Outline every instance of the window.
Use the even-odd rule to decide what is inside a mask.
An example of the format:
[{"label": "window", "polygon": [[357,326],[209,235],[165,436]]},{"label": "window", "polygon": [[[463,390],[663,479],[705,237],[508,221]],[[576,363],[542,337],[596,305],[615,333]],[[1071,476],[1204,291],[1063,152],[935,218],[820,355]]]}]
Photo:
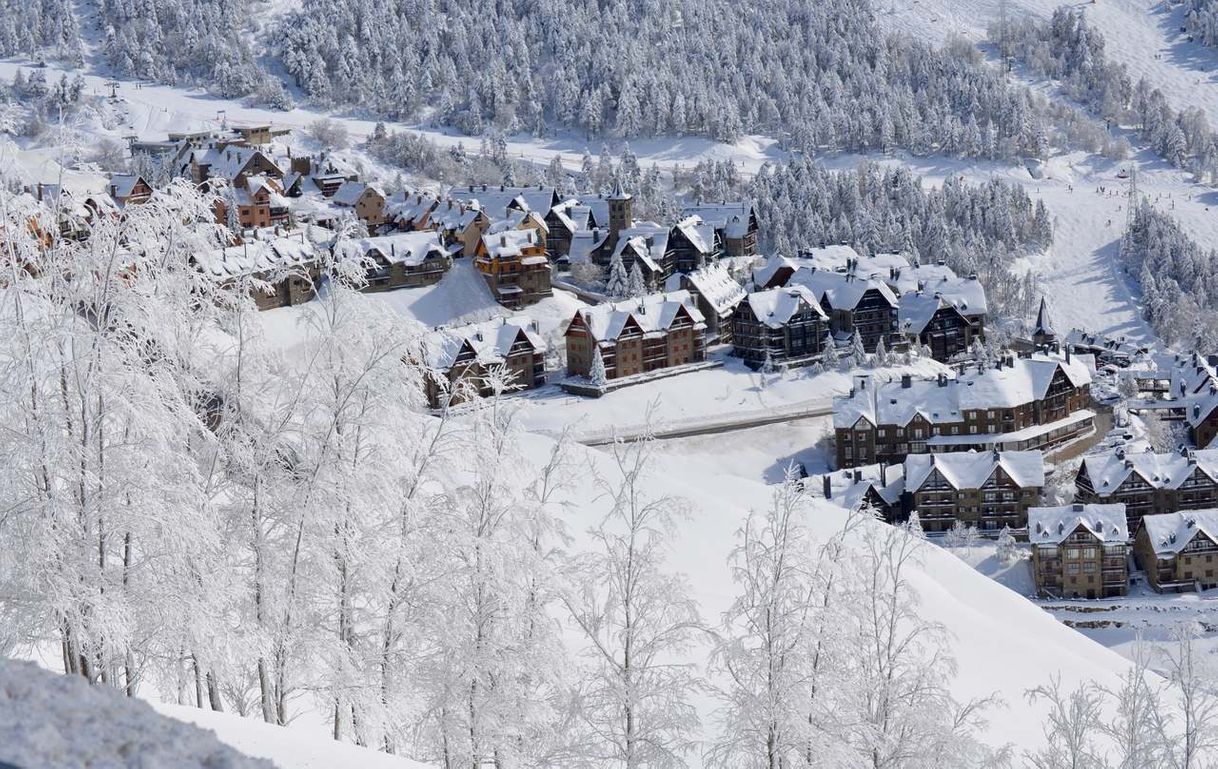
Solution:
[{"label": "window", "polygon": [[1079,571],[1079,565],[1076,563],[1069,563],[1066,568],[1067,574],[1072,575],[1078,575]]}]

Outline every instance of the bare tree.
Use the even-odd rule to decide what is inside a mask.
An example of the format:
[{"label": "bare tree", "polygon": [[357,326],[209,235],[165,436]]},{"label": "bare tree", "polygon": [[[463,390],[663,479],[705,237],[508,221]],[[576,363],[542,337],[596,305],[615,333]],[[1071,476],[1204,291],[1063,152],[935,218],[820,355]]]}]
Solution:
[{"label": "bare tree", "polygon": [[650,496],[646,490],[646,478],[652,455],[650,439],[628,444],[618,441],[611,450],[616,478],[597,480],[613,506],[601,524],[590,532],[593,550],[573,563],[570,576],[574,585],[564,600],[573,621],[588,643],[582,688],[582,719],[594,742],[592,757],[633,769],[685,766],[683,756],[694,748],[693,730],[699,723],[690,698],[700,685],[691,664],[684,657],[700,624],[696,609],[683,578],[664,570],[665,539],[684,506],[675,498]]}]

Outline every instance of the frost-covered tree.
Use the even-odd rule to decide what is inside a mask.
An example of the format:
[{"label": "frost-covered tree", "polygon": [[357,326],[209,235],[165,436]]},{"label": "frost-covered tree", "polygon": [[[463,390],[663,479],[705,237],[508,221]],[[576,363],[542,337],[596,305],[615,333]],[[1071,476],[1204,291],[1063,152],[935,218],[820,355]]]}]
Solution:
[{"label": "frost-covered tree", "polygon": [[643,275],[640,263],[636,261],[629,272],[627,291],[628,295],[633,297],[637,296],[641,296],[646,293],[647,289],[646,283]]},{"label": "frost-covered tree", "polygon": [[717,693],[721,706],[718,714],[721,735],[709,754],[711,764],[726,766],[752,765],[774,767],[785,765],[799,755],[805,729],[802,716],[809,694],[805,680],[809,634],[815,615],[808,599],[814,575],[814,546],[804,521],[810,507],[792,468],[773,494],[768,510],[748,515],[731,560],[733,576],[739,592],[724,619],[725,629],[712,658],[712,665],[726,675],[727,685]]},{"label": "frost-covered tree", "polygon": [[592,550],[570,564],[573,587],[564,599],[575,628],[587,642],[580,689],[582,722],[594,739],[585,757],[627,767],[676,767],[684,765],[683,757],[691,750],[698,720],[691,698],[700,685],[694,669],[685,656],[701,623],[684,578],[665,569],[666,542],[683,510],[680,500],[650,494],[647,489],[652,453],[650,440],[631,443],[615,442],[612,453],[613,477],[597,479],[612,505],[604,520],[590,532]]},{"label": "frost-covered tree", "polygon": [[630,296],[630,281],[621,256],[620,252],[616,252],[611,256],[605,290],[607,295],[615,300]]},{"label": "frost-covered tree", "polygon": [[1008,565],[1018,560],[1020,556],[1017,544],[1012,534],[1009,526],[1005,525],[1001,531],[997,541],[996,554],[1001,563]]},{"label": "frost-covered tree", "polygon": [[865,364],[868,358],[860,331],[856,328],[852,336],[848,355],[852,365],[857,367]]},{"label": "frost-covered tree", "polygon": [[602,352],[599,345],[594,347],[591,365],[589,372],[589,379],[592,385],[596,387],[604,387],[608,381],[606,368]]}]

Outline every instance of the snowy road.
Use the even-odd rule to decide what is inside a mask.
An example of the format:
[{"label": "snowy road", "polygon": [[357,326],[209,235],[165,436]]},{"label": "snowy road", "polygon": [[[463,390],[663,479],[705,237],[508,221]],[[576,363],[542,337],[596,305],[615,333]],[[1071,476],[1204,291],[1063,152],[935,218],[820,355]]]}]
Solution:
[{"label": "snowy road", "polygon": [[644,425],[628,426],[610,431],[602,431],[578,435],[575,440],[587,446],[599,446],[611,444],[618,440],[634,443],[648,435],[663,440],[729,433],[773,424],[795,422],[807,419],[831,416],[833,412],[831,403],[822,400],[809,404],[736,415],[726,419],[710,419],[649,429]]}]

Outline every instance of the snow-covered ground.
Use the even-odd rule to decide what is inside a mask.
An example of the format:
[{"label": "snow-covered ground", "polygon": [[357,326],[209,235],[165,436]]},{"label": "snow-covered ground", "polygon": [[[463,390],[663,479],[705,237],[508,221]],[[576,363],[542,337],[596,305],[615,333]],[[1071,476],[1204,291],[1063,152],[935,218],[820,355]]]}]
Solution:
[{"label": "snow-covered ground", "polygon": [[[553,385],[523,394],[530,406],[524,420],[530,430],[556,435],[566,429],[578,440],[603,440],[617,435],[637,435],[644,431],[650,414],[656,431],[698,428],[711,423],[739,424],[773,417],[777,413],[795,418],[829,409],[833,397],[851,389],[851,372],[838,371],[817,373],[811,368],[793,369],[785,374],[762,374],[751,370],[738,359],[729,357],[724,350],[711,354],[723,360],[724,366],[620,388],[596,399],[566,394]],[[932,377],[946,368],[930,359],[916,359],[910,366],[863,370],[857,373],[883,378],[897,378],[906,370],[920,377]]]},{"label": "snow-covered ground", "polygon": [[[502,317],[513,317],[523,314],[536,321],[543,337],[563,330],[578,308],[587,305],[568,291],[555,288],[553,296],[545,299],[521,312],[509,310],[495,301],[487,285],[470,260],[458,259],[450,270],[436,285],[365,294],[364,301],[386,307],[398,314],[430,328],[490,320]],[[268,339],[279,348],[288,349],[300,341],[303,326],[307,324],[309,315],[319,309],[313,302],[261,312],[259,316]]]},{"label": "snow-covered ground", "polygon": [[[960,699],[998,695],[1006,704],[991,714],[987,737],[993,744],[1042,745],[1041,727],[1044,709],[1025,702],[1024,692],[1059,675],[1069,689],[1089,679],[1110,683],[1126,669],[1126,660],[1057,622],[1053,617],[1010,589],[981,575],[952,554],[929,544],[910,581],[920,596],[920,616],[943,624],[951,636],[950,648],[960,666],[952,688]],[[673,542],[672,565],[689,575],[705,621],[715,624],[734,594],[726,563],[745,512],[767,506],[769,499],[764,477],[744,478],[755,473],[724,471],[738,457],[746,466],[764,440],[760,433],[745,438],[743,452],[735,440],[725,439],[717,449],[708,445],[701,450],[661,451],[649,490],[679,495],[689,500],[691,515]],[[822,501],[814,504],[810,522],[818,537],[828,537],[840,527],[845,512]],[[575,534],[606,502],[594,499],[571,506],[573,519],[567,523]],[[593,448],[582,453],[603,472],[608,458]],[[789,445],[776,445],[776,455],[789,449]]]},{"label": "snow-covered ground", "polygon": [[361,769],[427,769],[426,765],[398,756],[391,755],[371,749],[333,740],[321,725],[296,725],[281,727],[268,724],[260,720],[179,705],[157,704],[154,708],[165,715],[212,731],[220,740],[250,756],[268,759],[281,769],[336,769],[349,767]]}]

